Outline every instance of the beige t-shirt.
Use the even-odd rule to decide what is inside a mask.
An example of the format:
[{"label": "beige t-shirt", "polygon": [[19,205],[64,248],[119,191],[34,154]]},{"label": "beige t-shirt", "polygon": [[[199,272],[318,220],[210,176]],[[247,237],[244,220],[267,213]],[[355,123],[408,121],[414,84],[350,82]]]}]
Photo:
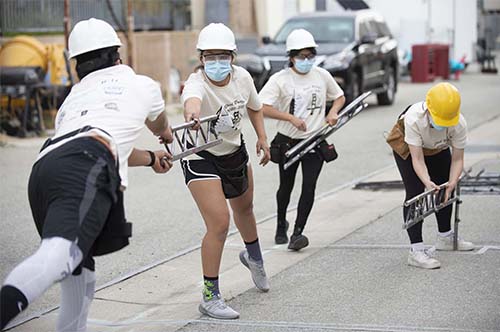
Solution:
[{"label": "beige t-shirt", "polygon": [[412,105],[404,115],[405,133],[405,142],[411,145],[417,146],[430,149],[445,149],[451,146],[460,149],[464,149],[467,141],[467,124],[465,119],[460,113],[459,123],[455,126],[447,128],[441,131],[434,129],[430,123],[430,115],[427,110],[426,102],[419,102]]},{"label": "beige t-shirt", "polygon": [[305,75],[298,74],[290,68],[284,69],[271,76],[269,80],[262,89],[259,94],[262,103],[272,106],[282,112],[290,112],[291,101],[294,100],[294,116],[304,120],[307,127],[307,131],[300,131],[288,121],[277,120],[277,131],[282,134],[295,139],[302,139],[308,137],[312,131],[319,129],[325,122],[325,109],[327,101],[334,100],[344,95],[343,91],[335,81],[329,72],[322,68],[318,67],[313,67],[310,72]]},{"label": "beige t-shirt", "polygon": [[[226,86],[220,87],[212,84],[205,75],[203,71],[199,70],[191,74],[185,84],[181,98],[183,103],[190,98],[197,98],[201,100],[201,112],[200,117],[204,117],[216,114],[221,114],[221,115],[215,127],[223,141],[222,143],[206,150],[215,155],[227,155],[237,150],[241,144],[240,136],[241,134],[241,121],[248,108],[252,111],[260,111],[262,106],[252,79],[249,73],[241,67],[233,65],[233,69],[230,82]],[[197,159],[194,155],[185,159]]]}]

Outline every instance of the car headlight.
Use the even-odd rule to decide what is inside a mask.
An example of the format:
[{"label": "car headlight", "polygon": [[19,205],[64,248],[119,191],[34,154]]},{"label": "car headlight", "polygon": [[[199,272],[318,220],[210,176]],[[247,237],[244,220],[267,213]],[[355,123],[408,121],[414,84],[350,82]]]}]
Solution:
[{"label": "car headlight", "polygon": [[348,54],[344,53],[345,52],[341,52],[327,57],[322,64],[322,67],[328,70],[343,70],[348,68],[350,60]]},{"label": "car headlight", "polygon": [[242,54],[237,56],[235,63],[240,66],[248,70],[248,71],[260,73],[260,72],[264,71],[264,67],[262,59],[258,56],[254,54]]}]

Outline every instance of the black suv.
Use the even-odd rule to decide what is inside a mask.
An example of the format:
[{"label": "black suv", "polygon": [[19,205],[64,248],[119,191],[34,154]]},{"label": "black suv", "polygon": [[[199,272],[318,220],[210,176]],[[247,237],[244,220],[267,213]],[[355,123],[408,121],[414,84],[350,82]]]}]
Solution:
[{"label": "black suv", "polygon": [[254,54],[242,54],[237,57],[237,64],[247,69],[254,79],[256,87],[259,91],[272,75],[288,65],[285,44],[287,36],[294,29],[303,28],[312,33],[318,46],[315,64],[328,70],[344,91],[348,101],[352,100],[364,91],[371,90],[377,95],[379,105],[389,105],[393,103],[397,89],[398,69],[397,42],[392,36],[383,18],[371,10],[360,10],[341,13],[334,13],[324,12],[299,15],[287,20],[279,30],[275,38],[263,37],[262,41],[265,45],[257,49]]}]

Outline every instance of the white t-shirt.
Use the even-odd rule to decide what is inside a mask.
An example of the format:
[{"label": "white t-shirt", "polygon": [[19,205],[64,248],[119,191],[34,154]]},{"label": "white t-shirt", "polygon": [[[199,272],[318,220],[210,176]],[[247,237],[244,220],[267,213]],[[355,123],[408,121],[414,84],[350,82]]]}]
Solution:
[{"label": "white t-shirt", "polygon": [[[153,121],[164,111],[165,105],[159,84],[146,76],[138,75],[129,67],[125,65],[117,65],[90,73],[74,86],[57,113],[55,124],[55,138],[88,125],[101,129],[107,132],[112,138],[98,130],[94,132],[111,143],[111,147],[117,152],[120,163],[119,170],[122,185],[126,187],[128,183],[128,159],[136,141],[145,125],[146,119]],[[83,133],[50,146],[42,152],[40,157],[49,151],[71,140],[89,134]]]},{"label": "white t-shirt", "polygon": [[462,114],[460,114],[459,123],[455,126],[449,127],[441,131],[434,129],[430,123],[430,115],[427,110],[426,102],[419,102],[412,105],[404,115],[405,133],[405,142],[412,145],[430,149],[445,149],[451,146],[460,149],[464,149],[467,141],[467,124],[465,119]]},{"label": "white t-shirt", "polygon": [[[199,70],[191,74],[185,84],[182,94],[182,101],[184,104],[188,98],[197,98],[201,100],[201,112],[200,117],[204,117],[220,113],[221,115],[215,127],[223,141],[222,143],[206,150],[217,156],[226,155],[236,151],[241,144],[241,121],[248,108],[253,111],[261,111],[262,105],[257,94],[253,81],[249,73],[241,67],[233,65],[233,69],[229,83],[222,87],[217,86],[211,83],[202,70]],[[185,159],[193,159],[198,158],[193,154]]]},{"label": "white t-shirt", "polygon": [[282,134],[295,139],[302,139],[308,137],[312,131],[319,129],[325,122],[325,109],[327,101],[334,100],[344,95],[343,91],[335,81],[329,72],[322,68],[318,67],[313,67],[307,74],[303,75],[298,74],[291,68],[286,68],[272,75],[259,94],[262,103],[272,106],[282,112],[290,112],[292,98],[294,101],[294,108],[293,115],[304,120],[307,127],[307,131],[301,131],[287,121],[277,120],[277,131]]}]

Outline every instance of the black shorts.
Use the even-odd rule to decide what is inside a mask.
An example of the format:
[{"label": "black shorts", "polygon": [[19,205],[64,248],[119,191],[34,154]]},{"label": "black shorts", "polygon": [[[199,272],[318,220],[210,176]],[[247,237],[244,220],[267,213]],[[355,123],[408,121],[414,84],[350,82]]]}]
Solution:
[{"label": "black shorts", "polygon": [[215,156],[204,151],[203,159],[199,160],[181,160],[181,164],[185,178],[186,186],[193,181],[215,179],[220,179],[222,188],[225,198],[229,199],[238,197],[244,194],[248,188],[248,154],[243,143],[238,150],[228,155],[220,156]]},{"label": "black shorts", "polygon": [[209,161],[204,159],[190,160],[186,160],[182,159],[181,162],[181,166],[184,174],[185,180],[186,185],[188,185],[193,181],[215,179],[221,179],[218,171],[213,163]]},{"label": "black shorts", "polygon": [[81,265],[94,271],[94,263],[91,250],[94,243],[106,223],[111,207],[116,199],[112,194],[117,192],[120,181],[117,175],[115,160],[109,150],[101,142],[89,137],[84,137],[73,140],[49,152],[34,164],[29,181],[28,192],[31,209],[38,232],[42,238],[61,237],[71,241],[76,241],[83,254],[84,259]]}]

